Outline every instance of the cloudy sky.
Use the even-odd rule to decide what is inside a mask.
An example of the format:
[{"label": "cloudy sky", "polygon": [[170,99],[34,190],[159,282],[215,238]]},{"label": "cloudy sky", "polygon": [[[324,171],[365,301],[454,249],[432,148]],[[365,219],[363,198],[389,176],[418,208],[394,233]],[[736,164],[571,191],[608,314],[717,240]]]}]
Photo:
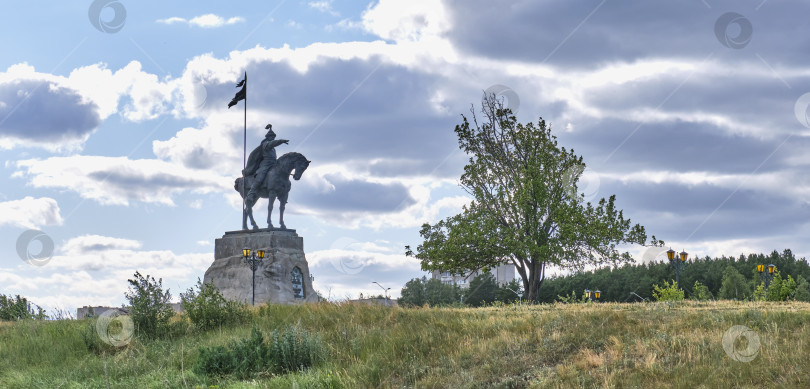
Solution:
[{"label": "cloudy sky", "polygon": [[[644,2],[640,1],[436,1],[247,1],[234,4],[184,1],[168,2],[113,0],[50,2],[38,0],[6,5],[0,23],[0,121],[0,293],[25,295],[46,308],[123,304],[126,281],[136,270],[162,278],[175,296],[200,278],[213,260],[213,240],[240,227],[240,198],[232,187],[242,165],[243,107],[226,108],[244,71],[248,72],[248,148],[256,147],[270,122],[280,137],[291,141],[277,152],[299,151],[313,161],[301,180],[294,183],[284,221],[302,236],[317,290],[334,299],[381,291],[372,281],[392,288],[394,298],[407,280],[422,275],[418,262],[404,257],[404,244],[419,244],[418,226],[456,213],[468,200],[456,183],[465,161],[452,129],[486,91],[499,94],[524,122],[545,118],[563,145],[583,155],[588,166],[579,188],[589,200],[615,194],[626,215],[674,247],[702,257],[790,249],[803,258],[810,249],[809,201],[810,91],[810,3],[794,0]],[[631,247],[639,262],[659,254]],[[30,255],[40,262],[34,266],[20,259]],[[267,201],[256,206],[263,221]]]}]

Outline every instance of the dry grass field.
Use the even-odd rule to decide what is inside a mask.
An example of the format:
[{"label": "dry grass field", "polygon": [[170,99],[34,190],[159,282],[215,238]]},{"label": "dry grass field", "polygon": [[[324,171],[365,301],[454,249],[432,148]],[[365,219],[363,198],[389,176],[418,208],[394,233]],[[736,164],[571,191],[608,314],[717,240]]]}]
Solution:
[{"label": "dry grass field", "polygon": [[92,336],[92,320],[13,323],[0,326],[0,388],[46,387],[51,388],[193,388],[197,387],[244,388],[558,388],[600,387],[619,388],[756,388],[767,387],[810,388],[810,303],[729,302],[684,302],[677,303],[514,305],[484,308],[389,308],[374,306],[324,303],[298,306],[264,306],[253,310],[253,324],[266,332],[281,326],[294,325],[320,335],[326,350],[326,361],[313,369],[287,375],[258,374],[249,380],[200,376],[191,371],[200,346],[218,346],[249,335],[252,324],[199,332],[189,328],[181,335],[157,341],[134,341],[116,351],[98,354],[88,351],[83,336]]}]

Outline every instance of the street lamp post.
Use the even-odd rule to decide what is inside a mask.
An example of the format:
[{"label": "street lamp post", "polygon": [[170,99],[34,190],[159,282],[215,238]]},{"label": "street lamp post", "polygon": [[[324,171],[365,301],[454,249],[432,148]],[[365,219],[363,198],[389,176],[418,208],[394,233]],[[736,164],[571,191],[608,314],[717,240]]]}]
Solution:
[{"label": "street lamp post", "polygon": [[255,272],[258,267],[259,263],[263,260],[265,254],[265,250],[256,250],[254,253],[249,247],[244,247],[242,251],[243,251],[243,259],[245,263],[249,265],[252,271],[252,305],[255,306]]},{"label": "street lamp post", "polygon": [[757,270],[764,281],[766,289],[768,288],[771,281],[774,275],[776,270],[776,266],[772,264],[767,265],[767,272],[765,265],[759,264],[761,265],[757,265]]},{"label": "street lamp post", "polygon": [[585,289],[585,296],[588,300],[590,302],[594,301],[592,300],[594,299],[598,300],[601,296],[601,291],[598,289],[593,291],[589,289]]},{"label": "street lamp post", "polygon": [[687,258],[687,252],[683,251],[679,254],[679,258],[675,258],[676,252],[670,248],[667,252],[667,256],[670,263],[675,268],[676,278],[676,284],[679,288],[679,279],[680,273],[684,265]]},{"label": "street lamp post", "polygon": [[518,292],[507,287],[505,287],[505,289],[511,291],[516,294],[519,298],[519,303],[522,304],[522,295],[518,293]]},{"label": "street lamp post", "polygon": [[385,305],[389,307],[389,303],[388,292],[391,288],[385,288],[380,284],[377,282],[373,282],[373,283],[378,285],[379,286],[384,290],[385,296]]}]

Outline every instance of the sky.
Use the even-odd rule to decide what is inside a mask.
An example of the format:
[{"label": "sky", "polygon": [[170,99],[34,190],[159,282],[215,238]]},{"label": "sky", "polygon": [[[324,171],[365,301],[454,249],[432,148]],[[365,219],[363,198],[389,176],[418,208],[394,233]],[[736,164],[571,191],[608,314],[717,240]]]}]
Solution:
[{"label": "sky", "polygon": [[[473,0],[395,1],[279,0],[230,3],[106,0],[59,2],[33,0],[5,5],[0,21],[0,99],[0,294],[25,296],[43,308],[72,310],[83,305],[120,305],[135,270],[160,278],[175,298],[198,280],[213,261],[214,239],[241,226],[241,199],[233,187],[243,161],[243,104],[227,109],[237,83],[247,71],[247,149],[258,146],[268,122],[288,145],[278,146],[278,155],[297,150],[313,162],[300,180],[293,183],[284,222],[302,236],[316,291],[333,300],[383,292],[377,282],[397,297],[407,280],[425,275],[416,259],[404,257],[404,245],[419,245],[419,227],[457,213],[470,199],[457,183],[466,160],[452,128],[480,104],[483,93],[495,93],[524,123],[544,118],[562,145],[582,155],[587,166],[578,188],[590,202],[615,194],[624,215],[673,248],[700,257],[792,250],[800,258],[810,253],[810,153],[810,67],[810,25],[806,21],[810,3],[794,0],[642,2],[605,0],[491,1]],[[627,246],[637,262],[663,259],[663,250]],[[255,208],[260,224],[266,214],[266,199]]]}]

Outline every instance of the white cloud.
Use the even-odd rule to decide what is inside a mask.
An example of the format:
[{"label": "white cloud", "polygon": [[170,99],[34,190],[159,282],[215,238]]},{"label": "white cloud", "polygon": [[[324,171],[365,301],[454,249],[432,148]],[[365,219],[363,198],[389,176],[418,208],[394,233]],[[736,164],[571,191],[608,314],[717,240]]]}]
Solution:
[{"label": "white cloud", "polygon": [[345,18],[334,24],[328,25],[324,28],[330,32],[336,29],[343,30],[363,30],[364,28],[362,23]]},{"label": "white cloud", "polygon": [[188,21],[187,19],[179,17],[168,17],[170,18],[156,20],[157,23],[168,24],[168,25],[180,23],[187,23]]},{"label": "white cloud", "polygon": [[80,255],[96,253],[101,251],[116,250],[132,250],[141,248],[142,243],[135,240],[109,237],[98,235],[85,235],[70,239],[60,247],[60,251],[66,255]]},{"label": "white cloud", "polygon": [[370,8],[363,13],[363,24],[367,30],[387,40],[392,40],[397,42],[418,41],[425,39],[430,40],[437,37],[452,28],[452,23],[442,2],[430,0],[414,0],[405,2],[397,0],[381,0],[378,4]]},{"label": "white cloud", "polygon": [[205,14],[188,19],[177,17],[172,17],[164,19],[160,19],[155,22],[169,25],[174,24],[186,24],[190,26],[205,28],[216,28],[228,25],[245,22],[244,17],[236,17],[226,18],[213,14]]},{"label": "white cloud", "polygon": [[[5,109],[0,107],[0,119],[7,129],[0,136],[0,148],[10,149],[17,147],[40,147],[53,151],[71,151],[80,150],[97,125],[111,115],[117,113],[127,120],[136,122],[153,119],[168,112],[178,82],[168,79],[161,81],[156,75],[144,72],[139,62],[134,61],[114,72],[101,63],[82,67],[73,70],[68,77],[38,72],[31,66],[24,63],[12,65],[4,72],[0,72],[0,101],[4,88],[17,86],[15,101],[3,102]],[[20,118],[26,118],[22,125],[17,125]],[[21,135],[14,137],[15,133],[22,130]],[[54,104],[63,109],[53,109]],[[26,130],[25,123],[32,128]],[[59,123],[58,128],[51,123]]]},{"label": "white cloud", "polygon": [[[132,278],[136,270],[145,275],[151,275],[157,279],[162,278],[164,289],[170,289],[176,302],[180,293],[195,283],[197,278],[201,277],[213,261],[213,253],[201,253],[177,254],[170,251],[140,251],[135,248],[137,242],[125,239],[96,236],[75,237],[67,242],[70,253],[54,256],[48,264],[38,269],[37,274],[29,277],[0,269],[0,282],[6,289],[7,293],[20,294],[49,311],[56,307],[71,310],[74,314],[77,307],[88,305],[107,305],[117,306],[125,302],[125,295],[129,285],[127,280]],[[81,253],[89,242],[104,242],[120,248],[102,249]],[[57,290],[60,292],[40,297],[34,297],[44,285],[46,290]]]},{"label": "white cloud", "polygon": [[312,1],[308,2],[308,6],[321,12],[329,14],[333,16],[337,16],[341,15],[332,8],[332,4],[333,0],[322,0],[318,1]]},{"label": "white cloud", "polygon": [[386,286],[391,286],[389,296],[396,298],[399,294],[401,288],[406,282],[420,273],[420,263],[418,259],[406,257],[401,246],[390,244],[382,247],[381,242],[361,242],[348,238],[339,238],[333,243],[333,248],[306,253],[311,274],[315,275],[314,287],[326,297],[330,294],[333,300],[339,300],[348,295],[356,299],[360,293],[377,295],[383,291],[376,285],[371,281],[377,281]]},{"label": "white cloud", "polygon": [[791,170],[787,170],[747,174],[726,174],[709,171],[689,171],[685,172],[640,170],[635,172],[602,172],[598,173],[599,180],[613,180],[625,183],[643,183],[654,184],[673,183],[685,186],[689,188],[703,186],[712,186],[728,189],[730,193],[737,190],[761,192],[798,199],[805,199],[810,198],[810,179],[803,170]]},{"label": "white cloud", "polygon": [[66,269],[74,271],[101,271],[106,272],[123,270],[131,274],[138,269],[158,269],[151,274],[157,277],[162,277],[166,278],[171,274],[186,276],[194,274],[202,275],[213,260],[213,253],[191,254],[176,254],[167,250],[140,251],[131,249],[107,249],[89,253],[93,250],[87,250],[83,253],[77,252],[54,256],[46,266]]},{"label": "white cloud", "polygon": [[63,221],[57,201],[51,198],[35,198],[28,196],[20,200],[16,200],[0,202],[0,225],[9,225],[33,229],[46,225],[61,225]]},{"label": "white cloud", "polygon": [[173,196],[182,192],[205,193],[232,190],[232,179],[224,178],[205,170],[188,169],[165,161],[148,159],[131,160],[123,157],[81,156],[69,157],[53,157],[43,160],[32,159],[15,162],[18,169],[13,175],[17,177],[28,176],[32,186],[40,188],[64,189],[76,192],[82,197],[106,205],[128,205],[132,200],[174,206]]}]

